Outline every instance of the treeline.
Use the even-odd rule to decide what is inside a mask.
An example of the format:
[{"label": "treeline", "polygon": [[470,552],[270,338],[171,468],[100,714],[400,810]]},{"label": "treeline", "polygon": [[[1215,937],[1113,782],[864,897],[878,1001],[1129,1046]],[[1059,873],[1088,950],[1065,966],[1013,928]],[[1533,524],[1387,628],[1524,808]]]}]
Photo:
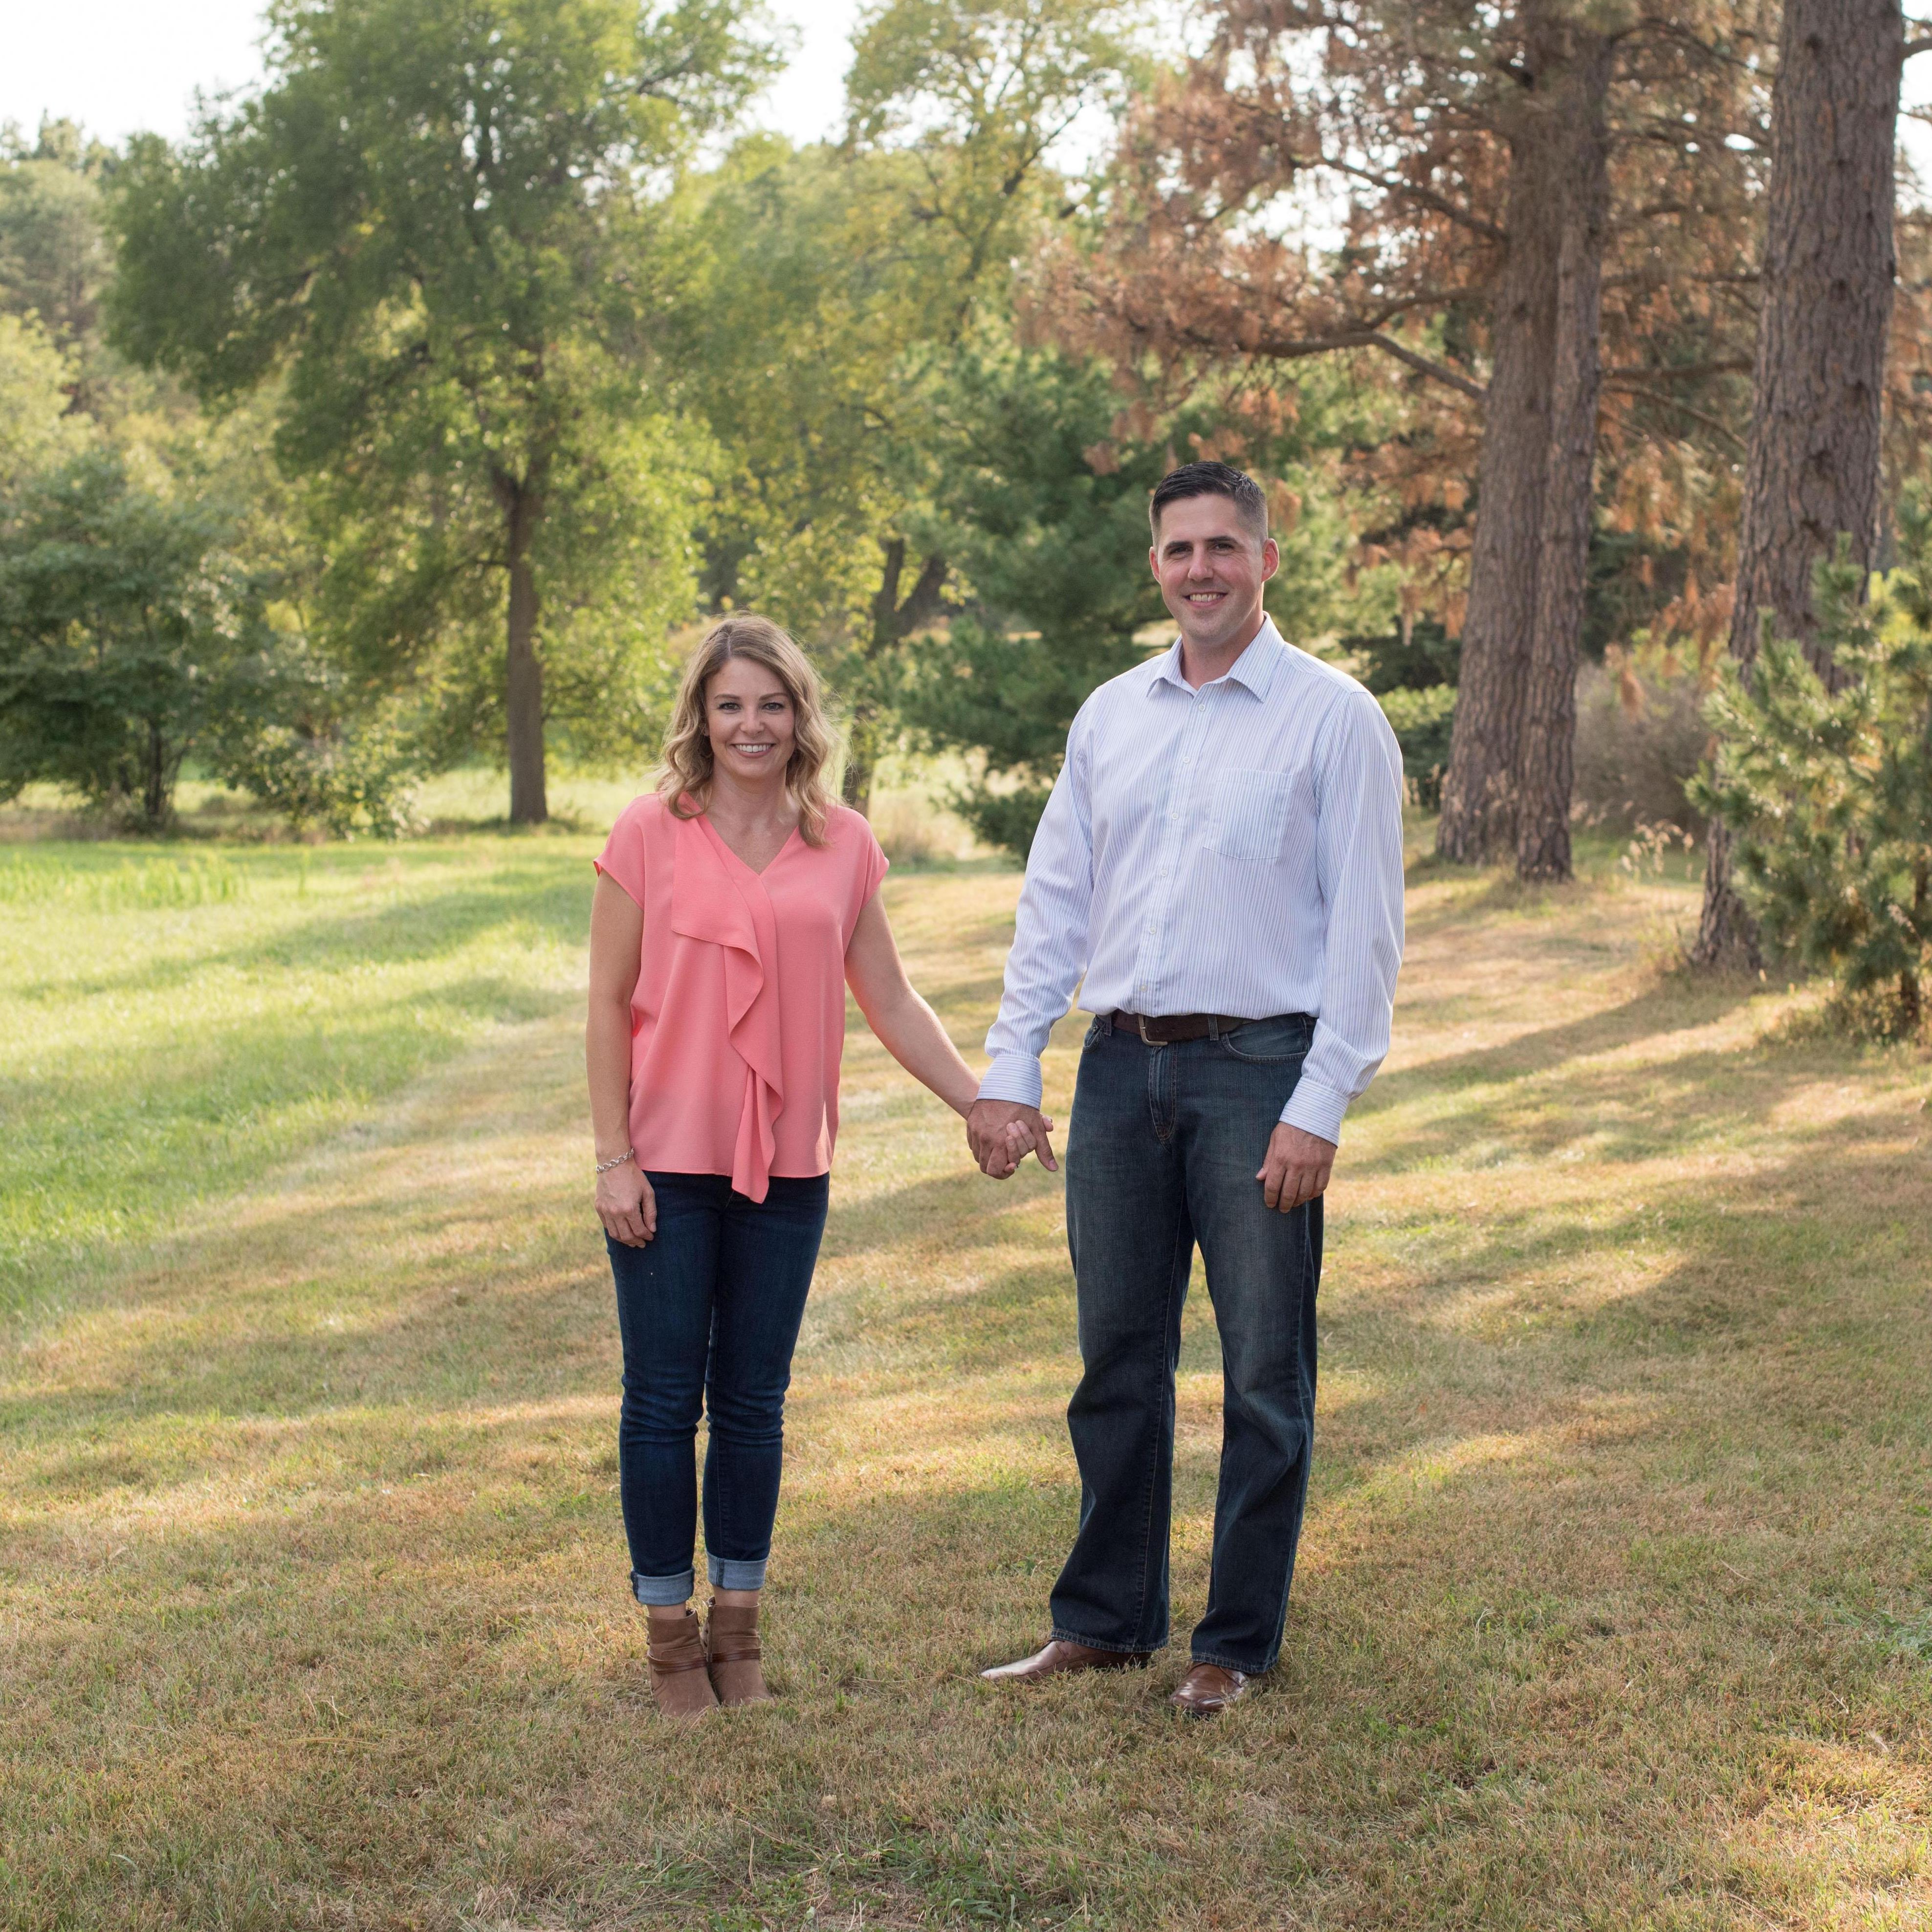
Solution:
[{"label": "treeline", "polygon": [[[809,147],[739,130],[780,58],[746,0],[548,6],[532,0],[338,0],[278,14],[263,87],[208,110],[187,140],[105,152],[55,126],[0,166],[0,794],[48,777],[156,825],[188,756],[298,819],[346,830],[394,825],[415,776],[484,752],[504,759],[513,820],[543,819],[550,764],[634,766],[653,750],[679,631],[730,604],[770,610],[817,652],[842,706],[848,799],[863,808],[881,751],[903,740],[973,754],[964,810],[986,837],[1024,851],[1078,702],[1138,655],[1161,609],[1144,568],[1146,491],[1174,460],[1222,454],[1267,479],[1286,557],[1270,605],[1290,637],[1342,653],[1388,705],[1446,856],[1568,874],[1576,668],[1608,645],[1749,655],[1756,614],[1732,602],[1740,513],[1799,583],[1839,530],[1876,558],[1886,506],[1918,464],[1922,332],[1916,296],[1893,306],[1892,136],[1904,39],[1897,0],[1533,0],[1504,7],[1216,0],[1198,58],[1166,58],[1150,10],[1071,0],[884,0],[861,20],[839,138]],[[1810,258],[1765,238],[1814,161],[1838,186],[1834,245],[1860,301],[1837,323],[1838,386],[1806,422],[1870,487],[1781,512],[1756,466],[1778,358],[1818,352],[1769,328],[1768,290]]]}]

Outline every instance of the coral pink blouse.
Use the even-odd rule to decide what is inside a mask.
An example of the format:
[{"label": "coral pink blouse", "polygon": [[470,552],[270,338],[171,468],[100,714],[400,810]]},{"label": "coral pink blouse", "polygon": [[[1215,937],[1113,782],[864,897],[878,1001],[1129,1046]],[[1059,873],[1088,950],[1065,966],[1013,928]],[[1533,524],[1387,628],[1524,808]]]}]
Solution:
[{"label": "coral pink blouse", "polygon": [[831,809],[823,847],[812,848],[796,830],[761,874],[736,856],[706,817],[680,820],[654,794],[635,800],[619,818],[596,865],[628,893],[644,914],[639,974],[632,1000],[631,1138],[640,1168],[729,1175],[736,1191],[762,1202],[770,1175],[811,1177],[829,1172],[836,1135],[838,1083],[845,1022],[844,956],[863,907],[877,890],[889,864],[862,816],[842,806]]}]

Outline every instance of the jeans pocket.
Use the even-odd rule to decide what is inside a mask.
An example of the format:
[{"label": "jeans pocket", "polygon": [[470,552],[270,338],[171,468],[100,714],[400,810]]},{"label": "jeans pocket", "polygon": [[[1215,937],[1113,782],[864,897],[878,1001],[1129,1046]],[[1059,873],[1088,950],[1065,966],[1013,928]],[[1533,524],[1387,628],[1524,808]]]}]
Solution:
[{"label": "jeans pocket", "polygon": [[1222,1036],[1218,1044],[1228,1056],[1238,1061],[1258,1065],[1277,1065],[1304,1057],[1311,1043],[1312,1025],[1303,1018],[1280,1017],[1249,1023],[1233,1033]]}]

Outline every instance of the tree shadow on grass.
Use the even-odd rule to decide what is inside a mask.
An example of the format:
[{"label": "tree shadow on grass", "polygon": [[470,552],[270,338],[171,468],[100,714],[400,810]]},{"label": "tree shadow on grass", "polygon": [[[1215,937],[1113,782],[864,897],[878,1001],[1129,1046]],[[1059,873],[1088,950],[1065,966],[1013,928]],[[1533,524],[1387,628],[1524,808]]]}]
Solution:
[{"label": "tree shadow on grass", "polygon": [[1760,989],[1735,984],[1690,988],[1667,981],[1610,1008],[1598,1010],[1576,1019],[1517,1034],[1495,1045],[1412,1061],[1383,1073],[1351,1111],[1352,1119],[1388,1112],[1420,1092],[1526,1078],[1580,1058],[1616,1052],[1647,1041],[1711,1025],[1747,1002]]},{"label": "tree shadow on grass", "polygon": [[1468,1054],[1455,1077],[1440,1076],[1436,1068],[1388,1075],[1388,1094],[1358,1110],[1362,1118],[1385,1117],[1442,1086],[1462,1086],[1456,1099],[1402,1126],[1381,1118],[1376,1150],[1350,1162],[1353,1173],[1388,1175],[1468,1157],[1482,1143],[1492,1149],[1486,1162],[1549,1160],[1571,1148],[1587,1148],[1592,1157],[1618,1162],[1648,1160],[1676,1148],[1688,1153],[1766,1119],[1802,1088],[1845,1070],[1842,1048],[1778,1044],[1734,1048],[1711,1048],[1612,1065],[1581,1066],[1562,1055]]},{"label": "tree shadow on grass", "polygon": [[[1912,1574],[1912,1531],[1887,1516],[1923,1462],[1927,1260],[1910,1234],[1932,1218],[1932,1175],[1856,1119],[1818,1126],[1784,1162],[1727,1182],[1729,1214],[1690,1176],[1597,1225],[1558,1208],[1539,1231],[1474,1236],[1456,1269],[1509,1295],[1582,1249],[1630,1247],[1664,1214],[1676,1259],[1613,1302],[1558,1301],[1520,1335],[1442,1326],[1431,1296],[1329,1310],[1332,1360],[1370,1355],[1402,1330],[1374,1384],[1327,1408],[1283,1663],[1255,1699],[1218,1727],[1176,1730],[1160,1700],[1180,1664],[1014,1696],[980,1687],[974,1671],[1035,1643],[1078,1507],[1070,1456],[1046,1471],[1010,1449],[1058,1420],[1045,1392],[958,1418],[956,1359],[940,1345],[896,1378],[941,1406],[935,1423],[873,1450],[887,1466],[858,1476],[807,1454],[784,1504],[770,1603],[783,1711],[729,1734],[730,1811],[784,1846],[744,1875],[685,1738],[649,1718],[616,1599],[622,1570],[604,1413],[568,1404],[609,1386],[604,1284],[560,1258],[573,1236],[544,1222],[545,1262],[511,1294],[391,1333],[382,1414],[314,1415],[244,1337],[226,1372],[258,1432],[311,1417],[314,1485],[279,1478],[285,1509],[196,1494],[218,1466],[181,1468],[178,1506],[15,1533],[18,1569],[64,1596],[64,1616],[24,1624],[10,1656],[40,1706],[14,1798],[81,1773],[80,1737],[120,1739],[98,1790],[147,1792],[122,1838],[79,1844],[76,1884],[104,1906],[121,1851],[191,1921],[213,1922],[252,1878],[307,1872],[376,1918],[428,1892],[470,1895],[515,1844],[524,1916],[562,1907],[593,1864],[637,1910],[743,1908],[816,1871],[821,1918],[906,1886],[923,1908],[998,1874],[1013,1920],[1067,1914],[1066,1869],[1115,1923],[1175,1924],[1191,1909],[1250,1924],[1321,1909],[1372,1924],[1546,1924],[1616,1910],[1630,1922],[1715,1922],[1727,1897],[1769,1911],[1777,1884],[1806,1883],[1882,1821],[1871,1807],[1761,1858],[1747,1851],[1755,1804],[1807,1802],[1780,1738],[1858,1750],[1867,1789],[1910,1772],[1858,1737],[1911,1736],[1929,1694],[1831,1608]],[[1053,1377],[1055,1255],[970,1290],[968,1331],[1008,1378]],[[75,1460],[87,1432],[139,1418],[145,1394],[121,1384],[97,1407],[43,1394],[66,1458],[47,1494],[62,1501],[152,1492],[140,1440]],[[1175,1616],[1181,1638],[1202,1608],[1216,1457],[1214,1408],[1188,1396],[1176,1466]],[[835,1346],[801,1360],[800,1435],[850,1366]],[[448,1376],[462,1349],[512,1376],[473,1400]],[[543,1820],[568,1818],[568,1856],[539,1858]],[[959,1304],[935,1294],[906,1304],[916,1330]],[[156,1858],[201,1834],[205,1858]],[[353,1280],[367,1251],[322,1258]]]},{"label": "tree shadow on grass", "polygon": [[936,1244],[962,1252],[1005,1246],[1018,1239],[1032,1239],[1031,1230],[1018,1224],[1036,1217],[1043,1208],[1058,1208],[1064,1184],[1030,1160],[1005,1183],[992,1184],[972,1169],[920,1178],[893,1188],[842,1199],[835,1184],[833,1206],[820,1251],[822,1260],[845,1260],[907,1244]]},{"label": "tree shadow on grass", "polygon": [[407,963],[448,957],[494,929],[526,926],[551,942],[580,946],[588,931],[591,886],[572,875],[533,890],[527,881],[511,880],[496,884],[466,881],[367,909],[320,910],[310,916],[242,944],[172,958],[144,958],[117,972],[27,982],[16,989],[22,998],[61,1000],[126,992],[153,992],[186,987],[213,971],[278,968],[310,970]]}]

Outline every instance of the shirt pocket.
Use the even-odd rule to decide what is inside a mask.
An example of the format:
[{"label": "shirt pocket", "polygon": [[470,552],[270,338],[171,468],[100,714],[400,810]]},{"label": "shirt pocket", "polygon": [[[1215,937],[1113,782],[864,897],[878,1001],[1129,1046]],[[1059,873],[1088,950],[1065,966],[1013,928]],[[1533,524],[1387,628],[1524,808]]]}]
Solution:
[{"label": "shirt pocket", "polygon": [[1292,772],[1229,767],[1220,770],[1215,784],[1207,839],[1208,849],[1230,859],[1273,861],[1280,856],[1287,824],[1293,778]]}]

